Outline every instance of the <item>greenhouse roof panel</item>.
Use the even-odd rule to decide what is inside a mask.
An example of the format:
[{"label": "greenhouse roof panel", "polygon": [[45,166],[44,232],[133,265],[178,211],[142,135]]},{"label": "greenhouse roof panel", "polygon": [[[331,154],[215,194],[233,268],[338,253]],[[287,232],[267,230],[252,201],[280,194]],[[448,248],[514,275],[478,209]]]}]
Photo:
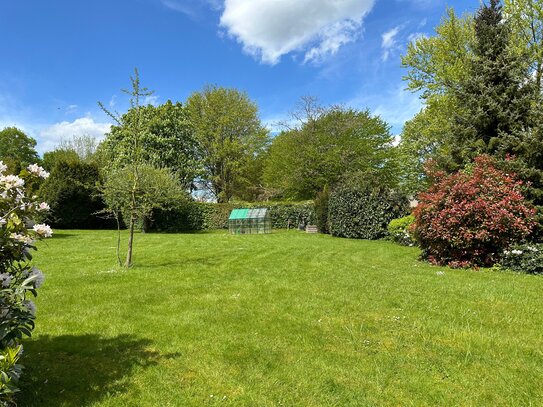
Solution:
[{"label": "greenhouse roof panel", "polygon": [[243,208],[241,209],[233,209],[229,217],[229,220],[254,219],[262,219],[266,217],[267,213],[267,208]]}]

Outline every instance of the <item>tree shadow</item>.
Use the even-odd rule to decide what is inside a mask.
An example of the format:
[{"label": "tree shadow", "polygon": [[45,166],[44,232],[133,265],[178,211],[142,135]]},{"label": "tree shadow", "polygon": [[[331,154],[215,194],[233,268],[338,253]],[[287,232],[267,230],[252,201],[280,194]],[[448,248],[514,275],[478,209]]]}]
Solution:
[{"label": "tree shadow", "polygon": [[152,349],[152,342],[147,339],[142,339],[127,335],[122,335],[112,338],[106,338],[94,335],[41,336],[28,341],[24,345],[25,354],[22,361],[25,368],[21,382],[21,393],[17,396],[18,406],[52,406],[81,407],[91,405],[105,396],[124,392],[131,386],[130,378],[135,369],[156,365],[161,359],[179,357],[179,354],[162,355]]}]

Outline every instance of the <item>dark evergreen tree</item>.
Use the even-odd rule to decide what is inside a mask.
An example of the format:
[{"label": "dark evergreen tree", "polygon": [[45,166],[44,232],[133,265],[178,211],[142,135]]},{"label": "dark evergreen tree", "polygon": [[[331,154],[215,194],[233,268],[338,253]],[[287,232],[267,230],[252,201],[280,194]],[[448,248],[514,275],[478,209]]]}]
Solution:
[{"label": "dark evergreen tree", "polygon": [[[455,96],[464,109],[462,115],[456,117],[450,142],[450,155],[445,165],[452,170],[461,168],[476,156],[482,154],[489,154],[501,161],[503,167],[515,169],[521,178],[532,183],[529,197],[539,204],[543,203],[542,185],[543,147],[542,131],[537,128],[539,112],[540,96],[536,86],[529,74],[529,60],[513,48],[511,43],[512,35],[508,21],[503,18],[500,0],[490,0],[490,4],[482,6],[477,13],[475,20],[475,31],[476,39],[470,65],[471,74],[455,91]],[[513,155],[516,160],[509,160]]]}]

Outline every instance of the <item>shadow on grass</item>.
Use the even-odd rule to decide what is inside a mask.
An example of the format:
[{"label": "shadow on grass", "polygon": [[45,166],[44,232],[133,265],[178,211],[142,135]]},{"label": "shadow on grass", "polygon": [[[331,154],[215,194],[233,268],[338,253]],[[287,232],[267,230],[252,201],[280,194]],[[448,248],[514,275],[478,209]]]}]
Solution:
[{"label": "shadow on grass", "polygon": [[22,362],[25,366],[21,386],[21,391],[17,399],[20,406],[61,406],[79,407],[88,406],[107,396],[123,393],[131,386],[130,378],[135,369],[156,365],[161,359],[179,357],[179,354],[162,355],[152,349],[150,340],[124,335],[112,338],[104,338],[97,335],[66,335],[56,337],[42,336],[25,343],[25,353]]}]

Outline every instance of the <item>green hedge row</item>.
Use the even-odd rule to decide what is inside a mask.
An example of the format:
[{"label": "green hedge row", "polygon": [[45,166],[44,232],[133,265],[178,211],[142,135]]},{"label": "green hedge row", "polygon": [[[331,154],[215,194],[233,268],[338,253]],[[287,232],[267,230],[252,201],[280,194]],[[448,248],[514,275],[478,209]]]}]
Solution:
[{"label": "green hedge row", "polygon": [[269,209],[273,228],[277,229],[288,228],[295,228],[301,225],[311,224],[315,222],[314,204],[312,200],[304,202],[272,202],[250,203],[234,203],[222,204],[189,202],[169,210],[158,210],[153,213],[150,225],[150,231],[174,232],[185,231],[197,231],[219,229],[224,229],[228,227],[228,218],[232,210],[238,208],[256,208],[265,207]]},{"label": "green hedge row", "polygon": [[407,215],[409,211],[409,202],[405,196],[383,189],[354,189],[350,187],[344,187],[335,190],[330,196],[328,206],[329,213],[328,218],[330,232],[333,236],[362,239],[378,239],[388,236],[387,228],[390,221],[396,218]]}]

